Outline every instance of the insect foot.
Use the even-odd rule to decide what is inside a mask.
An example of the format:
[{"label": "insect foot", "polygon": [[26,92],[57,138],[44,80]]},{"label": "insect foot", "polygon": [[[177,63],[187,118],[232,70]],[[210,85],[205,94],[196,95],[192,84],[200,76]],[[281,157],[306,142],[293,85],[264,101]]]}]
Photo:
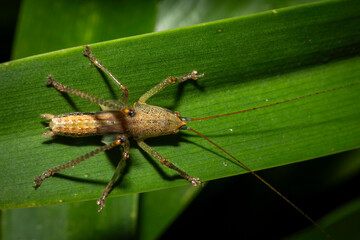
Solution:
[{"label": "insect foot", "polygon": [[48,78],[47,82],[45,83],[49,86],[52,85],[54,81],[54,79],[53,75],[49,74],[47,78]]},{"label": "insect foot", "polygon": [[198,184],[202,186],[204,185],[204,183],[200,181],[201,180],[197,177],[193,177],[195,178],[190,178],[189,180],[193,186],[197,186]]},{"label": "insect foot", "polygon": [[102,212],[102,211],[105,206],[105,201],[106,195],[103,194],[97,202],[97,206],[98,204],[100,206],[100,210],[99,208],[98,212]]},{"label": "insect foot", "polygon": [[85,51],[84,49],[83,54],[89,58],[91,60],[89,61],[94,61],[95,59],[95,58],[92,53],[91,48],[87,45],[85,45]]},{"label": "insect foot", "polygon": [[167,78],[168,84],[172,84],[185,82],[186,81],[190,79],[195,80],[200,79],[198,78],[204,77],[204,73],[198,75],[196,70],[192,71],[192,72],[181,77],[176,77],[170,76]]},{"label": "insect foot", "polygon": [[179,80],[179,82],[183,82],[189,80],[187,79],[198,80],[200,78],[204,77],[204,73],[198,75],[197,73],[199,73],[195,70],[190,73],[180,78],[182,80]]},{"label": "insect foot", "polygon": [[34,187],[36,188],[40,186],[43,180],[45,180],[47,178],[52,176],[53,175],[50,170],[47,170],[47,171],[43,173],[43,174],[39,176],[35,176],[34,183]]}]

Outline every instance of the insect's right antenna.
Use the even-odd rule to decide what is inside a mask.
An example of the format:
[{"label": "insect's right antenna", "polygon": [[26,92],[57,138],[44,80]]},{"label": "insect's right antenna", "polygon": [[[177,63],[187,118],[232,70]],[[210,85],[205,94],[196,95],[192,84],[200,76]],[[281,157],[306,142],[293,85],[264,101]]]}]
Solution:
[{"label": "insect's right antenna", "polygon": [[189,130],[193,132],[204,139],[209,142],[222,151],[238,163],[246,170],[262,182],[278,195],[289,204],[294,208],[324,234],[327,238],[332,239],[333,239],[330,235],[330,234],[325,231],[317,222],[310,217],[303,211],[292,202],[276,189],[269,183],[253,171],[243,163],[237,159],[232,155],[224,149],[205,136],[195,130],[190,128],[191,127],[186,126],[186,130]]},{"label": "insect's right antenna", "polygon": [[190,118],[186,120],[188,121],[198,121],[227,116],[237,114],[255,110],[272,106],[301,99],[309,97],[316,95],[322,94],[340,89],[349,87],[360,84],[360,82],[354,82],[356,83],[352,83],[345,85],[341,86],[330,89],[324,90],[319,92],[313,93],[306,95],[290,99],[270,104],[252,108],[225,114],[218,115],[200,118]]}]

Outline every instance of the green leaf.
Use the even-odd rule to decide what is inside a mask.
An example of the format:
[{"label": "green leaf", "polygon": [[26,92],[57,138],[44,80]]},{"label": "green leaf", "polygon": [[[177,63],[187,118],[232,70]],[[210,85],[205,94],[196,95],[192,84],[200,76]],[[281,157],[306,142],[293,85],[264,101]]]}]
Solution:
[{"label": "green leaf", "polygon": [[107,211],[100,214],[97,212],[98,206],[92,201],[36,208],[15,209],[4,211],[2,216],[3,220],[2,233],[3,239],[23,239],[26,233],[26,239],[44,239],[50,237],[45,235],[47,233],[52,235],[51,239],[110,239],[116,237],[124,239],[129,239],[135,237],[136,227],[136,222],[138,207],[138,195],[135,194],[107,200],[107,207],[112,211]]},{"label": "green leaf", "polygon": [[161,31],[203,23],[233,17],[237,17],[261,12],[269,10],[281,8],[319,1],[317,0],[288,0],[284,1],[272,0],[263,1],[241,0],[204,0],[200,1],[196,0],[163,0],[159,2],[158,11],[158,16],[156,22],[156,31]]},{"label": "green leaf", "polygon": [[35,3],[30,0],[23,0],[12,54],[12,58],[16,59],[33,55],[66,48],[124,37],[151,32],[153,31],[155,24],[157,4],[155,0],[147,1],[140,0],[128,1],[124,0],[114,1],[104,0],[106,1],[56,1],[40,0]]},{"label": "green leaf", "polygon": [[[93,46],[94,54],[130,89],[131,99],[135,101],[141,94],[170,74],[180,75],[195,69],[205,72],[206,78],[200,80],[197,85],[190,83],[168,89],[151,99],[151,103],[172,108],[189,117],[199,117],[224,113],[257,106],[292,98],[358,81],[360,59],[355,55],[359,53],[359,10],[355,2],[327,2],[226,20],[181,29],[102,43]],[[47,141],[39,137],[44,129],[38,114],[48,112],[56,114],[73,111],[90,111],[98,109],[91,104],[71,96],[65,98],[53,89],[45,88],[45,76],[51,72],[59,82],[104,98],[112,98],[119,95],[115,86],[112,92],[97,70],[88,68],[88,60],[81,55],[82,47],[62,51],[6,63],[1,66],[1,104],[3,115],[1,122],[1,167],[5,173],[0,178],[2,192],[0,196],[2,208],[50,204],[90,199],[96,199],[113,172],[119,153],[114,151],[107,155],[101,155],[63,173],[63,178],[55,177],[45,181],[37,191],[30,188],[34,177],[49,168],[66,162],[100,145],[98,139],[72,139],[62,138]],[[245,114],[190,124],[196,129],[212,139],[254,170],[310,159],[359,147],[359,102],[359,87],[356,86]],[[158,151],[192,175],[208,180],[246,172],[200,138],[187,133],[181,135],[164,137],[147,141]],[[187,184],[183,179],[168,180],[177,174],[160,167],[135,147],[131,153],[131,159],[121,182],[111,195],[116,196],[126,193],[147,191]]]}]

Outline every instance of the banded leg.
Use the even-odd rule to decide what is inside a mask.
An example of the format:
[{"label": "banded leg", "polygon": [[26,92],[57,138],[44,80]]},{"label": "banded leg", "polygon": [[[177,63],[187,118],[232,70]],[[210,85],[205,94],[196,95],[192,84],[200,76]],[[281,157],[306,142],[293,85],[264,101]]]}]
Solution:
[{"label": "banded leg", "polygon": [[198,177],[191,177],[185,172],[176,166],[167,159],[162,156],[157,152],[154,150],[142,140],[138,140],[137,142],[140,147],[141,148],[150,155],[160,162],[161,164],[166,166],[176,171],[184,178],[190,182],[193,186],[197,186],[199,184],[203,184]]},{"label": "banded leg", "polygon": [[122,141],[121,145],[122,145],[124,149],[123,150],[122,158],[118,164],[112,178],[104,190],[102,194],[102,195],[97,202],[97,205],[101,206],[98,212],[101,212],[105,206],[105,200],[108,195],[110,192],[115,182],[120,174],[120,172],[125,162],[129,157],[130,151],[130,143],[127,137],[125,136],[123,136],[121,137]]},{"label": "banded leg", "polygon": [[52,176],[56,173],[66,169],[74,166],[89,158],[94,156],[100,153],[122,144],[122,139],[118,139],[114,141],[101,147],[96,149],[73,160],[69,162],[54,168],[50,169],[49,169],[41,175],[39,176],[35,176],[35,182],[34,180],[35,187],[39,187],[44,180]]},{"label": "banded leg", "polygon": [[139,98],[138,102],[141,103],[145,103],[149,98],[158,93],[168,86],[172,84],[185,82],[186,81],[190,79],[195,80],[204,76],[204,74],[203,73],[198,75],[196,70],[195,70],[190,73],[181,77],[174,77],[170,76],[164,80],[148,91]]},{"label": "banded leg", "polygon": [[114,81],[121,89],[123,94],[122,96],[122,100],[124,104],[126,104],[128,99],[128,91],[127,87],[122,84],[121,83],[121,82],[117,80],[113,74],[104,66],[100,63],[100,61],[96,59],[92,52],[91,48],[87,45],[85,45],[85,49],[83,53],[84,55],[88,57],[91,62],[97,67],[100,69]]},{"label": "banded leg", "polygon": [[58,91],[76,95],[82,98],[86,99],[90,101],[98,104],[104,106],[121,111],[125,111],[125,113],[129,113],[128,107],[112,102],[103,100],[96,97],[87,93],[68,87],[62,84],[55,81],[53,76],[49,74],[47,82],[47,85],[55,87]]}]

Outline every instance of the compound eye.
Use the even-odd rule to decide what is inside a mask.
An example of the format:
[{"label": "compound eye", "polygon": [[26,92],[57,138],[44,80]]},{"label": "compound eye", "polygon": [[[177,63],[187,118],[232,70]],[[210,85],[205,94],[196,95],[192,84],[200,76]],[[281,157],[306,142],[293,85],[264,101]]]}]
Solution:
[{"label": "compound eye", "polygon": [[130,116],[130,117],[134,117],[136,113],[134,109],[132,108],[127,108],[129,109],[125,109],[124,112],[126,114]]},{"label": "compound eye", "polygon": [[126,141],[126,137],[125,136],[121,136],[119,139],[120,142],[123,143]]},{"label": "compound eye", "polygon": [[135,110],[130,110],[128,113],[130,117],[134,117],[136,113]]}]

